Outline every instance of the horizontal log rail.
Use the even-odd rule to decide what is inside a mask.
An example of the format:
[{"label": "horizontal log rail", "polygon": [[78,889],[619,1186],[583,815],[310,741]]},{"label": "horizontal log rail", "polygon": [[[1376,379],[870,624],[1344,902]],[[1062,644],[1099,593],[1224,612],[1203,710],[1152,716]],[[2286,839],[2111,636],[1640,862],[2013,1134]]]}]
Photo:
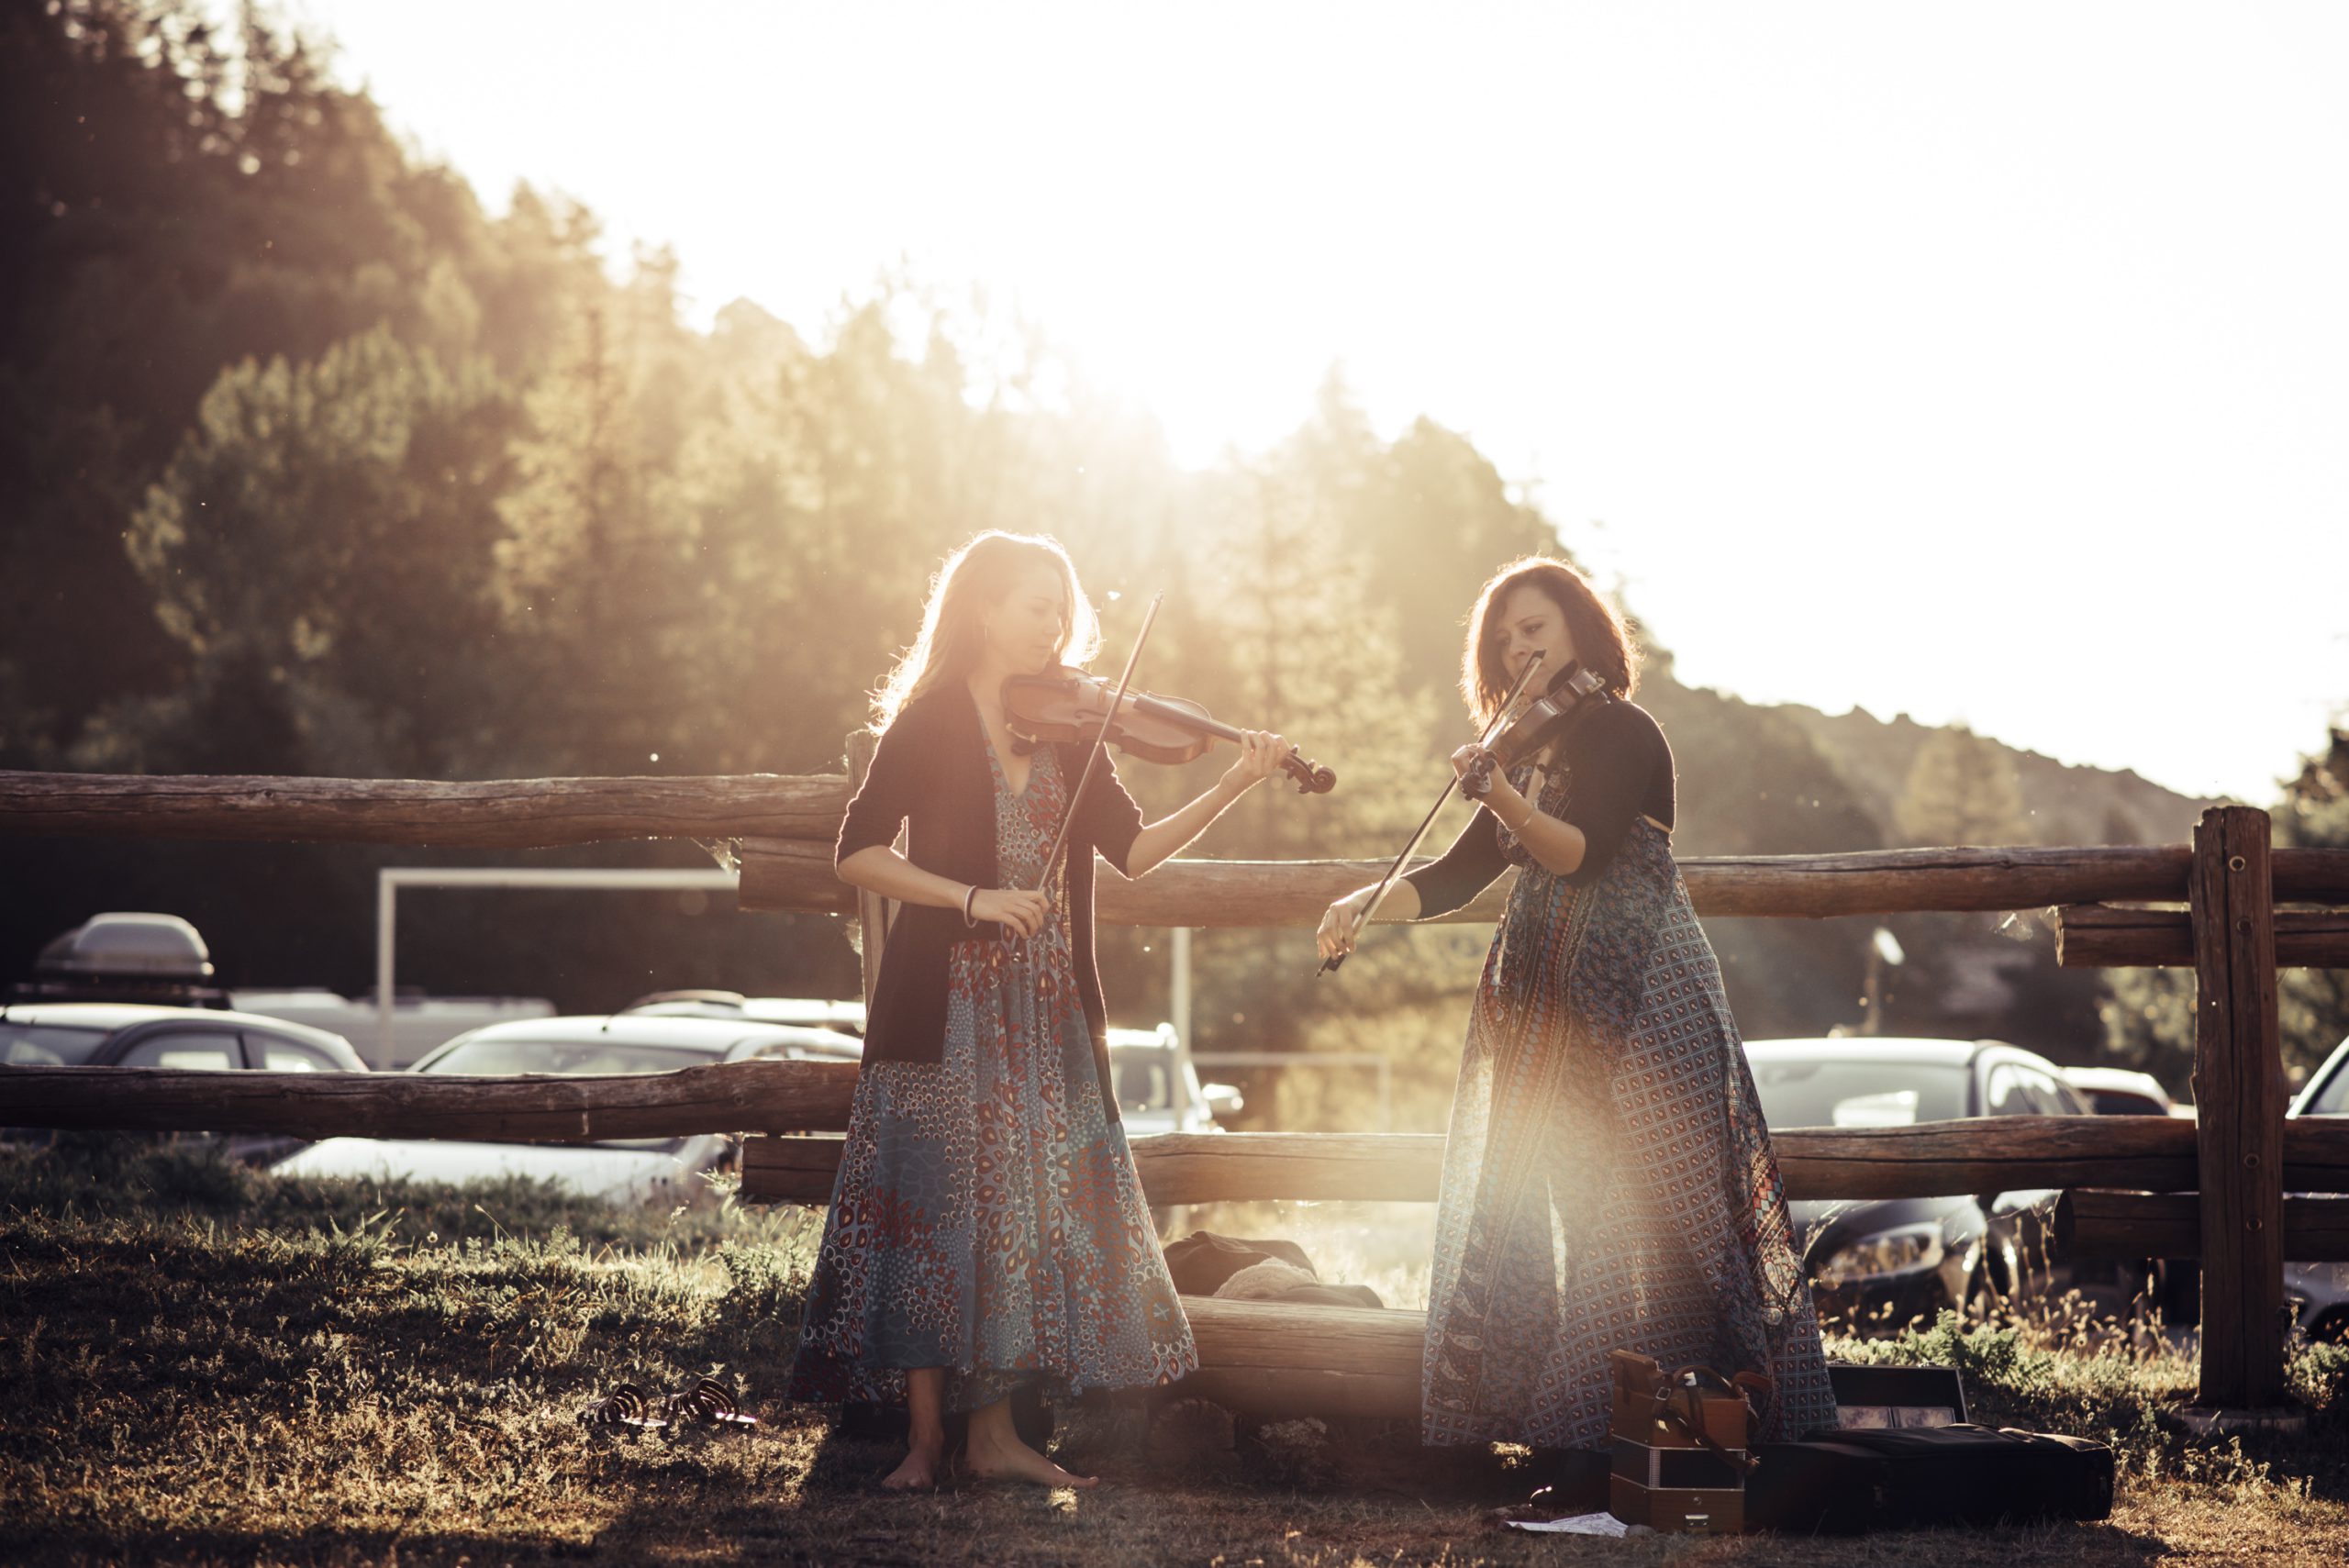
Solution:
[{"label": "horizontal log rail", "polygon": [[[2065,906],[2057,910],[2056,950],[2060,967],[2188,967],[2195,962],[2191,917],[2188,910],[2117,907],[2094,904]],[[2349,910],[2285,911],[2274,915],[2276,962],[2282,967],[2349,967]]]},{"label": "horizontal log rail", "polygon": [[564,1144],[737,1131],[784,1131],[845,1127],[858,1068],[854,1062],[743,1062],[641,1074],[481,1076],[381,1073],[204,1072],[165,1068],[0,1066],[0,1127],[276,1133],[313,1140],[340,1136]]},{"label": "horizontal log rail", "polygon": [[287,842],[331,842],[535,849],[640,839],[729,839],[758,835],[832,840],[845,811],[845,776],[752,774],[685,777],[562,778],[462,782],[232,775],[116,775],[0,770],[0,834]]},{"label": "horizontal log rail", "polygon": [[[2076,1190],[2063,1194],[2054,1208],[2054,1226],[2059,1251],[2074,1258],[2108,1260],[2197,1259],[2203,1254],[2198,1195]],[[2287,1195],[2283,1200],[2283,1257],[2292,1262],[2349,1262],[2349,1197]]]},{"label": "horizontal log rail", "polygon": [[[0,1126],[270,1133],[306,1138],[342,1136],[562,1143],[715,1132],[751,1132],[745,1150],[745,1196],[761,1201],[824,1201],[840,1155],[836,1134],[846,1127],[858,1066],[853,1062],[754,1061],[640,1074],[480,1077],[411,1073],[201,1072],[160,1068],[0,1067]],[[1773,1139],[1790,1198],[1869,1198],[2089,1186],[2154,1192],[2193,1190],[2195,1125],[2181,1118],[2029,1117],[1933,1122],[1905,1128],[1780,1129]],[[1253,1199],[1433,1201],[1445,1142],[1441,1134],[1208,1133],[1145,1135],[1131,1140],[1138,1170],[1153,1204]],[[2289,1120],[2283,1140],[2284,1181],[2294,1191],[2349,1191],[2349,1118]]]},{"label": "horizontal log rail", "polygon": [[[2195,1127],[2185,1119],[2144,1117],[2032,1118],[1939,1121],[1898,1129],[1788,1129],[1773,1133],[1773,1142],[1790,1199],[1872,1199],[2098,1186],[2188,1193],[2196,1185]],[[1150,1202],[1163,1206],[1263,1199],[1435,1201],[1444,1140],[1436,1134],[1224,1133],[1149,1135],[1130,1140],[1138,1174]],[[741,1195],[747,1201],[822,1203],[829,1199],[842,1145],[836,1136],[752,1138],[744,1144]],[[2285,1139],[2286,1181],[2300,1190],[2349,1190],[2349,1120],[2288,1123]]]},{"label": "horizontal log rail", "polygon": [[[846,913],[852,901],[830,870],[830,848],[849,794],[845,774],[576,778],[455,782],[249,775],[128,775],[0,770],[0,834],[528,848],[657,838],[740,840],[743,907]],[[1932,911],[1993,911],[2080,904],[2183,901],[2192,851],[2182,846],[1926,848],[1803,856],[1688,858],[1681,869],[1701,915],[1819,917]],[[1334,895],[1373,879],[1384,866],[1369,861],[1294,862],[1178,861],[1137,885],[1111,873],[1102,877],[1101,917],[1110,923],[1199,927],[1311,925]],[[2272,855],[2273,896],[2280,902],[2349,903],[2349,850],[2277,849]],[[1447,918],[1487,921],[1498,911],[1497,893]]]},{"label": "horizontal log rail", "polygon": [[[2184,900],[2190,851],[2177,848],[1965,848],[1871,851],[1828,855],[1689,858],[1679,863],[1697,911],[1702,916],[1822,917],[1911,912],[2032,909],[2056,905]],[[1097,917],[1108,925],[1211,927],[1312,927],[1334,897],[1378,878],[1386,863],[1369,861],[1279,862],[1177,860],[1132,883],[1104,866],[1097,878]],[[752,838],[741,841],[739,906],[744,909],[847,913],[853,897],[834,873],[829,843]],[[2277,899],[2349,902],[2349,850],[2278,850],[2273,856]],[[1506,884],[1497,884],[1471,905],[1439,918],[1455,922],[1491,921],[1499,912]]]},{"label": "horizontal log rail", "polygon": [[[1162,1133],[1132,1137],[1130,1145],[1143,1191],[1152,1204],[1161,1206],[1253,1200],[1431,1202],[1436,1197],[1445,1141],[1442,1134],[1251,1133]],[[823,1204],[829,1199],[843,1145],[841,1136],[801,1136],[749,1138],[743,1147],[741,1195],[745,1201]]]}]

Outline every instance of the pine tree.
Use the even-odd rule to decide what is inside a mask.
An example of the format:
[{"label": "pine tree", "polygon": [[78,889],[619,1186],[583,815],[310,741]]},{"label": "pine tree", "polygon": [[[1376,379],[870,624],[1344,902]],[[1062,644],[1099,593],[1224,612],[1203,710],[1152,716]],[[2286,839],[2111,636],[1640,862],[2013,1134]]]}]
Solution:
[{"label": "pine tree", "polygon": [[1959,724],[1936,730],[1920,746],[1897,811],[1898,829],[1914,845],[1996,845],[2023,842],[2029,833],[2016,770],[2002,748]]}]

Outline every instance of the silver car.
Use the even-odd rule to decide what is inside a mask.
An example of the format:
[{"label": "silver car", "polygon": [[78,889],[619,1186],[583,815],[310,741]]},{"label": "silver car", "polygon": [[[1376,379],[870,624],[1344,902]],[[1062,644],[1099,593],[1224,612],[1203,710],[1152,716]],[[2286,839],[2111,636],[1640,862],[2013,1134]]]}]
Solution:
[{"label": "silver car", "polygon": [[[1240,1090],[1227,1084],[1202,1084],[1172,1024],[1163,1023],[1152,1029],[1113,1027],[1107,1031],[1111,1072],[1128,1136],[1173,1131],[1203,1132],[1219,1130],[1217,1118],[1236,1114],[1244,1105]],[[631,1016],[683,1017],[783,1022],[817,1027],[862,1040],[866,1012],[862,1001],[748,996],[733,992],[696,990],[654,993],[624,1009]]]},{"label": "silver car", "polygon": [[[366,1072],[367,1066],[342,1035],[293,1022],[223,1008],[108,1002],[14,1002],[0,1006],[0,1066],[61,1067],[120,1066],[200,1071]],[[192,1134],[233,1161],[262,1163],[299,1146],[300,1139],[275,1133]],[[0,1128],[0,1138],[10,1141],[44,1140],[55,1135],[46,1129]]]},{"label": "silver car", "polygon": [[[860,1042],[824,1029],[689,1017],[647,1017],[627,1013],[518,1020],[487,1026],[458,1037],[416,1063],[413,1073],[447,1075],[600,1074],[648,1073],[747,1059],[857,1061]],[[612,1140],[583,1146],[552,1146],[429,1140],[333,1139],[321,1141],[271,1167],[282,1174],[460,1183],[514,1175],[550,1181],[573,1195],[620,1204],[687,1202],[707,1190],[700,1177],[727,1164],[733,1142],[724,1132],[683,1137]]]},{"label": "silver car", "polygon": [[1220,1130],[1218,1119],[1236,1114],[1244,1105],[1240,1090],[1230,1084],[1202,1083],[1173,1025],[1164,1022],[1152,1029],[1111,1027],[1107,1033],[1110,1064],[1123,1123],[1129,1138],[1164,1132],[1211,1132]]},{"label": "silver car", "polygon": [[[2297,1263],[2288,1262],[2285,1267],[2285,1296],[2296,1322],[2312,1339],[2349,1342],[2349,1262]],[[2288,1109],[2287,1116],[2349,1117],[2349,1039],[2345,1039],[2310,1077]]]}]

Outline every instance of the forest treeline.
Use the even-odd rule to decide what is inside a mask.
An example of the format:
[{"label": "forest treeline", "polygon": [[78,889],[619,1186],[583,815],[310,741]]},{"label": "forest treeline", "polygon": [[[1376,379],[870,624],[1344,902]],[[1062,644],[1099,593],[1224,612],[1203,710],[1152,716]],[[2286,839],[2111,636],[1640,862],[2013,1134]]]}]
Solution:
[{"label": "forest treeline", "polygon": [[[1342,776],[1324,800],[1260,791],[1198,847],[1215,856],[1383,855],[1417,817],[1463,728],[1453,687],[1462,614],[1489,570],[1516,554],[1575,549],[1465,438],[1424,418],[1384,438],[1333,376],[1285,440],[1195,471],[1175,464],[1148,416],[1085,386],[1037,330],[911,279],[883,275],[821,323],[789,323],[742,299],[690,326],[673,255],[648,250],[612,266],[594,213],[525,184],[494,213],[458,174],[411,151],[365,94],[340,86],[318,47],[253,11],[225,30],[187,0],[10,0],[0,50],[0,767],[431,778],[832,771],[944,550],[983,527],[1051,532],[1067,542],[1121,652],[1150,595],[1165,595],[1143,676],[1236,722],[1281,728]],[[1933,732],[1902,763],[1781,712],[1678,684],[1660,629],[1644,627],[1645,690],[1679,754],[1684,853],[1793,852],[1936,842],[2178,839],[2158,799],[2037,814],[2006,749],[1960,730]],[[56,841],[0,849],[0,977],[23,972],[41,940],[98,908],[163,907],[197,920],[235,983],[368,984],[375,866],[482,859],[425,851]],[[847,990],[854,964],[836,921],[734,915],[658,895],[424,895],[403,923],[404,979],[602,1008],[661,985]],[[1198,941],[1201,1046],[1393,1048],[1442,1084],[1483,935],[1458,929],[1397,934],[1334,984],[1311,985],[1306,936],[1207,935]],[[1886,1030],[1999,1032],[2074,1061],[2095,1054],[2114,1009],[2099,977],[2054,972],[2042,934],[1938,917],[1893,924],[1912,958],[1885,985]],[[1713,922],[1741,1021],[1756,1036],[1858,1024],[1872,922]],[[1163,946],[1140,931],[1105,944],[1112,1010],[1141,1022],[1163,1006]],[[2349,839],[2328,768],[2312,763],[2298,831]],[[694,864],[689,845],[534,855],[538,863]],[[2121,1006],[2114,1038],[2168,1071],[2154,1009]],[[1129,762],[1137,795],[1168,805],[1200,778]]]}]

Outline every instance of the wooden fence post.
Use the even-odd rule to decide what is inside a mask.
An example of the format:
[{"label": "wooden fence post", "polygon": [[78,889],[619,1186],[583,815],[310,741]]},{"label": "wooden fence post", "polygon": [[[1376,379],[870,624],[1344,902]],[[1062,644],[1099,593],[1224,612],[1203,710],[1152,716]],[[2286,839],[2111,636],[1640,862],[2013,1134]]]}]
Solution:
[{"label": "wooden fence post", "polygon": [[2189,891],[2197,976],[2194,1083],[2202,1246],[2202,1328],[2199,1405],[2215,1408],[2260,1409],[2282,1405],[2284,1389],[2282,1268],[2282,1147],[2284,1096],[2279,1048],[2268,815],[2254,807],[2223,806],[2208,809],[2196,827]]},{"label": "wooden fence post", "polygon": [[[894,903],[872,892],[859,888],[855,898],[860,934],[858,943],[863,999],[869,1009],[874,998],[881,953],[896,908]],[[845,741],[849,795],[852,800],[864,782],[878,740],[870,730],[852,731]]]}]

